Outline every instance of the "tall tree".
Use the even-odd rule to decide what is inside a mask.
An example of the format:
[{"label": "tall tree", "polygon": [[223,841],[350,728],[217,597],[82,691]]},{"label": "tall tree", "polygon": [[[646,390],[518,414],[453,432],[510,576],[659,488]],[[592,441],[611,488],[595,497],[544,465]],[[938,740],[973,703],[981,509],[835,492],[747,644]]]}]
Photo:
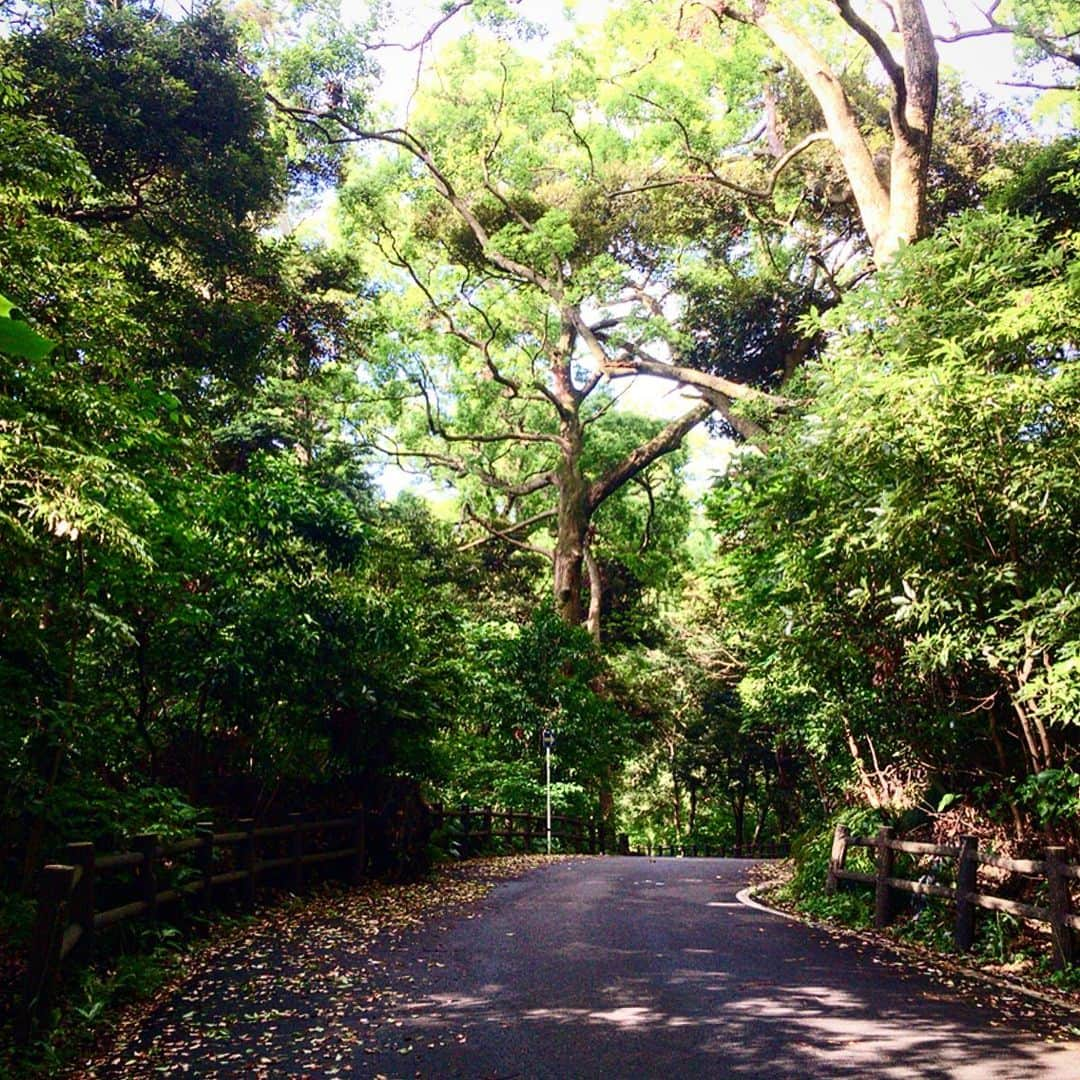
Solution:
[{"label": "tall tree", "polygon": [[[345,433],[343,349],[355,356],[357,291],[351,264],[265,235],[284,192],[284,146],[271,135],[266,100],[233,23],[214,7],[174,19],[143,6],[71,3],[15,10],[0,45],[0,276],[9,295],[56,347],[13,348],[7,338],[31,332],[17,319],[0,340],[0,618],[0,754],[3,772],[0,837],[22,845],[29,876],[50,825],[101,836],[112,825],[173,824],[192,809],[183,796],[264,805],[284,783],[348,768],[330,735],[332,718],[352,717],[344,744],[402,761],[410,734],[427,722],[422,692],[400,694],[418,663],[407,601],[367,582],[374,502]],[[128,778],[145,784],[137,798],[122,791]],[[376,669],[393,680],[392,703]]]},{"label": "tall tree", "polygon": [[881,175],[852,101],[837,73],[807,31],[778,13],[779,3],[756,0],[749,9],[720,2],[710,7],[719,20],[728,18],[755,26],[766,35],[782,56],[796,68],[817,100],[825,121],[825,131],[841,161],[878,265],[891,260],[899,246],[925,235],[928,169],[938,94],[938,59],[932,31],[922,0],[900,0],[888,10],[899,42],[899,56],[883,34],[847,0],[834,0],[835,12],[858,40],[871,48],[888,79],[891,91],[889,118],[891,139],[887,175]]},{"label": "tall tree", "polygon": [[[510,50],[469,37],[440,65],[439,82],[416,106],[409,131],[366,131],[339,114],[294,107],[293,114],[310,122],[337,121],[354,138],[391,144],[401,155],[357,175],[344,200],[354,243],[373,240],[383,258],[401,273],[383,300],[399,309],[387,348],[389,372],[406,375],[409,393],[418,394],[424,431],[403,436],[400,449],[503,493],[502,519],[473,514],[491,536],[525,545],[539,526],[553,523],[553,589],[560,612],[572,624],[585,620],[584,577],[590,575],[596,615],[598,574],[588,555],[596,511],[717,409],[752,439],[765,434],[758,425],[730,413],[732,397],[768,399],[767,393],[688,369],[685,376],[696,400],[678,417],[608,457],[590,452],[591,434],[602,429],[614,401],[607,381],[630,374],[637,363],[673,366],[660,356],[679,340],[669,304],[673,268],[694,259],[694,239],[644,202],[607,200],[606,193],[633,164],[634,138],[615,134],[595,106],[597,77],[570,55],[546,69]],[[418,435],[442,443],[442,451],[411,442]],[[555,494],[555,506],[537,504],[544,491]]]}]

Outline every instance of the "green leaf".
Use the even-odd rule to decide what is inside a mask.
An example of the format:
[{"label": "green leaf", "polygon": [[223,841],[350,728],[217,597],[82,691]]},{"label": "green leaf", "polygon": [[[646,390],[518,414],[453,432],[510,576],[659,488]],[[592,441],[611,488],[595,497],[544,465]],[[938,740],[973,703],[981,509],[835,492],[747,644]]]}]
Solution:
[{"label": "green leaf", "polygon": [[17,315],[17,310],[8,299],[0,295],[0,352],[32,360],[45,359],[53,350],[56,344],[38,334],[25,323],[13,317],[13,313]]}]

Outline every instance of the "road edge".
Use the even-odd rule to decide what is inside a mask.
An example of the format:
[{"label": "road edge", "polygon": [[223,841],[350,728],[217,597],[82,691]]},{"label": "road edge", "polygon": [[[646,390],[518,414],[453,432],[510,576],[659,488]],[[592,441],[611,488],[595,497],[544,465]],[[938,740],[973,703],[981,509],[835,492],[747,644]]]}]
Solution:
[{"label": "road edge", "polygon": [[744,906],[819,930],[836,935],[873,943],[895,954],[925,962],[932,961],[953,974],[962,975],[1041,1003],[1065,1010],[1080,1018],[1080,1004],[1032,988],[1000,976],[994,975],[958,962],[943,954],[922,952],[883,936],[828,923],[824,923],[765,905],[755,897],[764,886],[749,886],[736,893],[736,900]]}]

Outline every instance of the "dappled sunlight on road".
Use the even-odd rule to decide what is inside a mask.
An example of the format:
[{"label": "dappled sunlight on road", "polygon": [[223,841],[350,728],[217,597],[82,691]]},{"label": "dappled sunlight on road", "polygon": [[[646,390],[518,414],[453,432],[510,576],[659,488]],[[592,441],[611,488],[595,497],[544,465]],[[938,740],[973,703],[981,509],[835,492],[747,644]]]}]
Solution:
[{"label": "dappled sunlight on road", "polygon": [[394,1015],[406,1022],[400,1034],[411,1040],[410,1065],[418,1076],[570,1077],[578,1074],[587,1047],[588,1075],[683,1076],[688,1070],[728,1077],[860,1077],[992,1080],[1078,1080],[1080,1053],[1075,1045],[1049,1043],[1005,1025],[992,1008],[964,1002],[946,987],[909,972],[885,970],[874,956],[839,947],[827,937],[737,905],[731,883],[717,876],[624,877],[599,907],[582,906],[581,895],[552,895],[530,932],[541,948],[514,943],[501,925],[490,923],[484,962],[498,971],[498,981],[474,978],[475,951],[458,940],[457,994],[440,987]]},{"label": "dappled sunlight on road", "polygon": [[[570,1041],[599,1050],[607,1037],[623,1041],[624,1054],[639,1039],[642,1053],[654,1053],[673,1037],[685,1053],[722,1057],[726,1076],[760,1076],[765,1062],[769,1076],[954,1077],[975,1080],[1073,1080],[1080,1075],[1080,1058],[1074,1045],[1049,1045],[997,1027],[989,1014],[981,1031],[949,1020],[940,997],[913,987],[901,996],[858,992],[842,988],[829,976],[835,965],[822,956],[813,980],[785,986],[768,979],[738,979],[715,967],[718,950],[688,947],[679,951],[683,961],[660,979],[630,976],[578,988],[565,1000],[541,1007],[505,983],[486,983],[481,994],[436,993],[401,1006],[397,1011],[414,1046],[437,1045],[444,1054],[456,1048],[464,1066],[486,1028],[495,1027],[533,1045]],[[690,992],[695,1010],[679,1007]],[[633,950],[622,949],[616,959],[621,964]],[[798,957],[804,967],[814,968],[814,961]],[[696,958],[710,967],[688,967]]]},{"label": "dappled sunlight on road", "polygon": [[[640,978],[606,986],[595,992],[612,1000],[610,1009],[568,1004],[545,1007],[517,1007],[512,995],[482,997],[435,995],[400,1011],[415,1028],[415,1042],[460,1035],[462,1047],[474,1045],[487,1024],[516,1032],[538,1046],[580,1030],[580,1045],[598,1049],[597,1030],[606,1030],[624,1040],[638,1038],[655,1051],[672,1032],[694,1054],[723,1056],[726,1076],[956,1077],[979,1080],[1073,1080],[1080,1075],[1080,1057],[1075,1046],[1025,1040],[988,1024],[982,1033],[948,1021],[935,1010],[928,1016],[918,1013],[922,995],[912,995],[910,1008],[882,1007],[874,1001],[819,982],[743,993],[727,979],[723,985],[700,986],[702,979],[722,974],[679,970],[650,992]],[[666,991],[690,981],[697,991],[712,995],[712,1004],[697,1015],[665,1008]]]},{"label": "dappled sunlight on road", "polygon": [[[89,1075],[118,1080],[142,1080],[159,1074],[162,1060],[203,1079],[251,1074],[259,1080],[288,1076],[410,1077],[425,1080],[550,1080],[715,1077],[739,1080],[908,1080],[1079,1080],[1080,1050],[1074,1045],[1048,1044],[1019,1023],[1015,1000],[1009,1017],[997,1007],[1002,996],[977,998],[870,947],[835,941],[827,935],[736,904],[733,897],[745,884],[743,867],[720,860],[700,860],[701,874],[644,879],[641,861],[611,859],[577,866],[565,863],[503,888],[491,905],[419,929],[414,921],[353,943],[354,926],[337,907],[323,930],[313,922],[243,943],[244,969],[224,958],[162,1007],[135,1044]],[[318,969],[293,971],[308,954],[318,956]],[[333,1074],[319,1069],[332,1060]]]}]

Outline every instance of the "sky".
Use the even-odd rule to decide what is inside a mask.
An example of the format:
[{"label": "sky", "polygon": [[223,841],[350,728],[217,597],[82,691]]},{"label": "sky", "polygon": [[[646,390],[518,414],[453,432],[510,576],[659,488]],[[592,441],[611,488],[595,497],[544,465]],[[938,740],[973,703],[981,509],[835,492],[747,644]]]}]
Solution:
[{"label": "sky", "polygon": [[[1001,81],[1008,79],[1013,70],[1011,41],[1003,36],[976,39],[939,46],[942,60],[962,73],[965,80],[989,94],[1002,93]],[[414,43],[439,19],[443,0],[390,0],[388,7],[390,14],[385,40]],[[927,0],[927,9],[936,32],[948,33],[953,20],[966,30],[980,25],[979,6],[972,0]],[[547,44],[569,32],[569,24],[562,14],[563,5],[551,0],[520,0],[515,9],[522,17],[548,28]],[[402,53],[396,52],[386,65],[384,88],[388,98],[401,101],[407,97],[415,76],[415,64],[401,61]],[[611,0],[578,0],[572,4],[577,22],[594,23],[602,21]],[[461,31],[468,21],[459,16],[445,23],[433,43],[434,50]],[[366,11],[366,0],[344,0],[344,10],[347,15],[351,3],[358,2]],[[547,46],[538,42],[540,50]]]}]

